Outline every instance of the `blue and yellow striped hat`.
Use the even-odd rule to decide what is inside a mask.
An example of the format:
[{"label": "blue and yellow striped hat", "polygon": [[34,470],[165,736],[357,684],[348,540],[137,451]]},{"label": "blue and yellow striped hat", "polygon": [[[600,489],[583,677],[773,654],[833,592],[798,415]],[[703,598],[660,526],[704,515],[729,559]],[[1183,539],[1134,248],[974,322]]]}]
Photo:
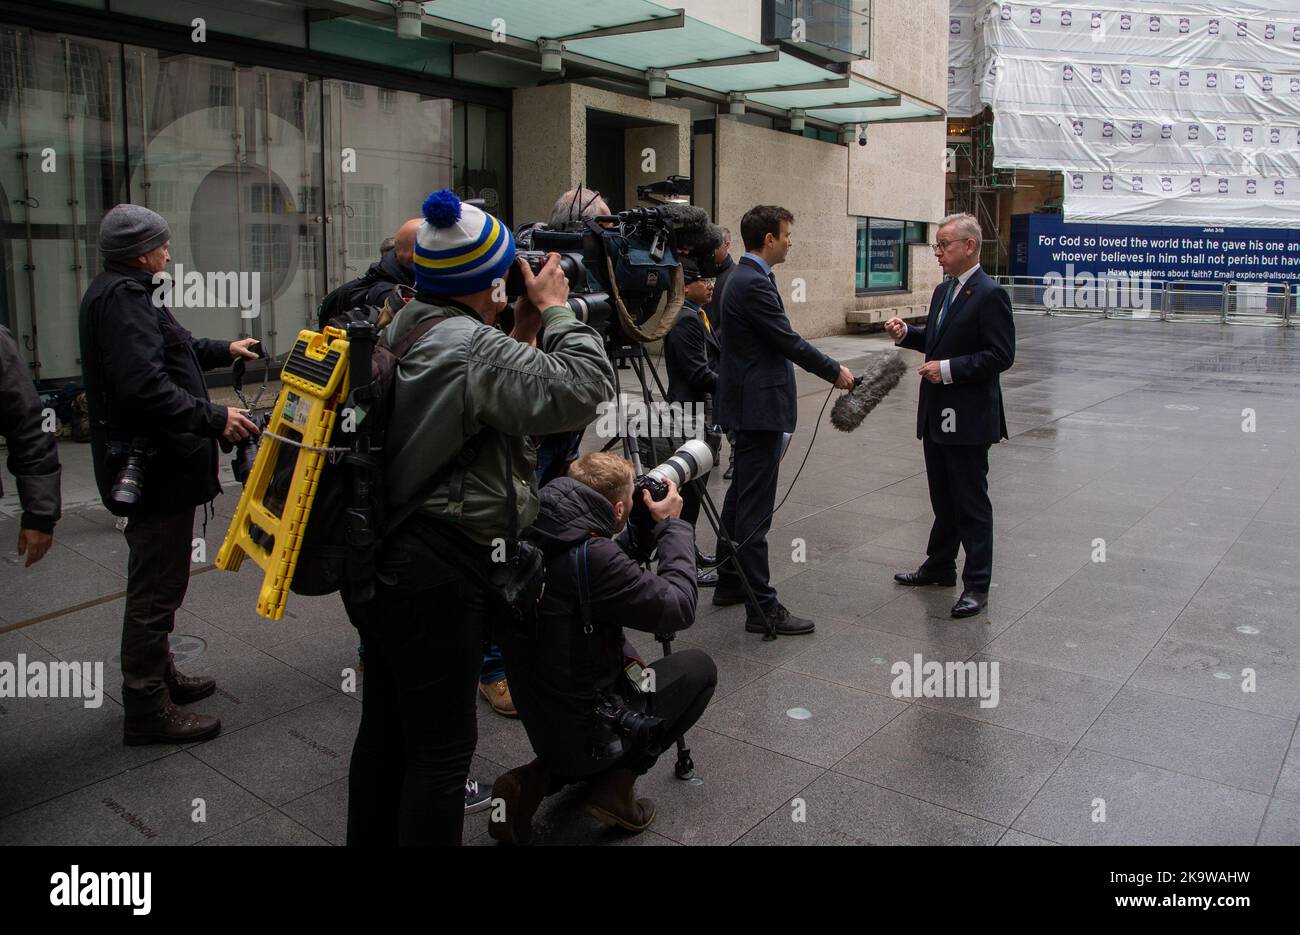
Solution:
[{"label": "blue and yellow striped hat", "polygon": [[497,279],[504,279],[515,258],[516,250],[511,232],[500,220],[473,205],[465,204],[450,190],[445,189],[429,194],[422,207],[424,220],[418,228],[413,259],[417,290],[442,296],[467,296],[491,287]]}]

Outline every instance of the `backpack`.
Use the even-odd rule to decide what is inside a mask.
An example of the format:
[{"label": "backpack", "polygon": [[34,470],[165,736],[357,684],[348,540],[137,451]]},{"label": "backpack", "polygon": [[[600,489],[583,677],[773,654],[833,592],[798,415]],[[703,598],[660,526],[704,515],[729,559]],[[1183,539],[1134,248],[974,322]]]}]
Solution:
[{"label": "backpack", "polygon": [[[398,363],[425,334],[448,318],[439,315],[419,323],[391,347],[383,336],[376,339],[374,327],[359,321],[348,329],[350,345],[349,380],[352,388],[345,406],[364,413],[349,432],[346,419],[338,417],[329,442],[332,451],[323,464],[316,483],[316,493],[306,525],[290,590],[299,595],[318,596],[343,590],[345,596],[363,604],[373,592],[373,563],[380,541],[420,506],[431,492],[456,471],[464,471],[477,455],[482,433],[470,438],[455,457],[434,474],[408,506],[389,514],[385,492],[383,454]],[[270,483],[272,488],[287,490],[297,459],[277,467]]]},{"label": "backpack", "polygon": [[355,309],[363,307],[366,295],[371,287],[386,280],[372,266],[361,276],[344,283],[327,294],[318,306],[317,317],[317,327],[319,331],[339,318],[347,319],[355,318],[350,313]]}]

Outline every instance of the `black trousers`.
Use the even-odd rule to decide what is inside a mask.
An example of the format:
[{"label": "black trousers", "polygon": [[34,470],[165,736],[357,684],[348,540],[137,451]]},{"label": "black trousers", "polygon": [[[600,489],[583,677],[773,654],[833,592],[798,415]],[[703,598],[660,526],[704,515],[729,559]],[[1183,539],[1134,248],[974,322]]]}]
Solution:
[{"label": "black trousers", "polygon": [[148,715],[163,707],[168,700],[166,678],[175,670],[168,638],[174,627],[175,611],[181,607],[188,587],[195,509],[191,507],[179,512],[133,516],[128,521],[124,534],[129,548],[127,589],[120,651],[124,713],[128,717]]},{"label": "black trousers", "polygon": [[[647,666],[654,671],[655,691],[651,694],[647,713],[665,720],[665,731],[662,747],[666,752],[699,720],[711,699],[717,684],[717,671],[714,661],[703,650],[689,649],[671,654]],[[659,756],[639,749],[634,749],[624,754],[616,764],[642,776],[653,767]]]},{"label": "black trousers", "polygon": [[[774,612],[778,604],[777,593],[770,584],[767,537],[775,505],[783,432],[736,431],[734,476],[725,496],[721,517],[723,526],[740,547],[738,561],[755,592],[760,607],[749,607],[750,614]],[[743,592],[743,587],[734,567],[729,563],[719,564],[719,590]],[[729,556],[730,550],[725,543],[719,543],[719,561]]]},{"label": "black trousers", "polygon": [[[662,741],[662,751],[667,751],[699,720],[713,695],[717,682],[717,669],[712,659],[702,650],[690,649],[674,653],[650,664],[648,668],[654,670],[655,690],[651,695],[646,713],[665,720],[665,730]],[[626,768],[641,776],[653,768],[661,753],[652,753],[640,748],[633,748],[605,767],[597,769],[598,761],[579,763],[553,762],[541,757],[552,779],[547,794],[553,794],[569,783],[589,781],[612,768]],[[527,722],[530,712],[521,706],[520,715]]]},{"label": "black trousers", "polygon": [[[350,763],[347,838],[348,845],[461,844],[464,810],[464,788],[477,738],[475,699],[487,627],[486,592],[479,579],[456,565],[448,544],[428,534],[433,523],[415,517],[394,536],[379,564],[382,580],[372,601],[359,605],[345,601],[351,621],[357,627],[365,648],[365,674],[361,721]],[[468,539],[462,547],[488,560]]]},{"label": "black trousers", "polygon": [[993,518],[987,483],[989,445],[940,445],[925,436],[923,446],[931,504],[935,516],[927,547],[927,558],[922,568],[931,573],[942,576],[954,575],[959,544],[967,552],[962,576],[965,589],[988,592],[991,579],[993,540]]}]

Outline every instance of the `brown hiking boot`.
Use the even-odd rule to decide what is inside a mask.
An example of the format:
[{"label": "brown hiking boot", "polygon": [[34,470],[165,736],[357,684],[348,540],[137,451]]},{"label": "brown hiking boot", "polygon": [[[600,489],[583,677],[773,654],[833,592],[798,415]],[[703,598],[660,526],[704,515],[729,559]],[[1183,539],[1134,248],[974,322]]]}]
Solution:
[{"label": "brown hiking boot", "polygon": [[639,833],[649,827],[656,815],[655,803],[647,798],[636,798],[634,792],[637,774],[626,768],[614,767],[592,779],[586,810],[605,825],[612,827],[616,826],[633,833]]},{"label": "brown hiking boot", "polygon": [[518,713],[511,696],[507,679],[503,678],[487,685],[480,683],[479,692],[490,704],[497,714],[510,718],[518,718]]},{"label": "brown hiking boot", "polygon": [[184,675],[173,668],[171,675],[165,678],[171,702],[176,705],[188,704],[214,694],[216,686],[215,678],[209,677],[192,677]]},{"label": "brown hiking boot", "polygon": [[505,820],[496,820],[495,801],[493,817],[489,824],[489,834],[495,841],[511,844],[527,844],[531,839],[532,831],[531,820],[547,791],[549,780],[548,772],[539,759],[524,766],[513,769],[498,777],[492,786],[494,799],[500,799],[504,804]]},{"label": "brown hiking boot", "polygon": [[220,732],[221,724],[218,718],[181,710],[168,701],[157,711],[147,715],[126,717],[124,728],[124,745],[140,745],[158,743],[186,743],[206,740],[216,736]]}]

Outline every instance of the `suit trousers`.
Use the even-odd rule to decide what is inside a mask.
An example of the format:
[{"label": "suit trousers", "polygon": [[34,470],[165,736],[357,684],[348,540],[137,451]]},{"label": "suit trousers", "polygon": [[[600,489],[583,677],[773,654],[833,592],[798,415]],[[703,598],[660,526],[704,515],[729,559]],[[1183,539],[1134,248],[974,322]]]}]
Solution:
[{"label": "suit trousers", "polygon": [[[738,562],[753,588],[760,607],[749,609],[750,614],[775,612],[778,602],[777,593],[770,583],[767,536],[775,506],[783,433],[779,431],[739,431],[735,432],[735,467],[733,479],[727,491],[721,515],[722,524],[739,546]],[[731,562],[721,563],[731,552],[725,543],[719,543],[718,590],[743,593],[743,586]]]},{"label": "suit trousers", "polygon": [[144,514],[130,517],[124,533],[129,549],[126,597],[120,653],[123,682],[122,693],[125,716],[132,717],[152,714],[168,702],[167,678],[175,670],[168,636],[173,631],[175,611],[182,605],[189,583],[194,516],[194,506],[174,513]]},{"label": "suit trousers", "polygon": [[962,578],[966,589],[987,593],[991,579],[993,536],[993,518],[987,483],[989,445],[939,445],[926,435],[923,444],[928,484],[934,519],[927,548],[927,558],[921,568],[940,577],[954,574],[959,544],[965,549],[966,557]]}]

